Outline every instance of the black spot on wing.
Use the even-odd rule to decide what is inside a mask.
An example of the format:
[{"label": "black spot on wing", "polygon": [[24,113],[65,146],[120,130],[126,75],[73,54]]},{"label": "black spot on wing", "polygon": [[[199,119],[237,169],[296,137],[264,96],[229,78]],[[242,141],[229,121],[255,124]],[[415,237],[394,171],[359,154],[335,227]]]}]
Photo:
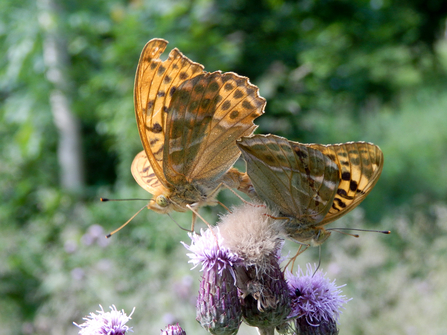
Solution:
[{"label": "black spot on wing", "polygon": [[358,183],[356,181],[352,180],[350,182],[350,190],[352,191],[356,191],[358,187]]},{"label": "black spot on wing", "polygon": [[342,175],[342,180],[344,180],[349,181],[351,178],[351,173],[349,172],[343,172]]}]

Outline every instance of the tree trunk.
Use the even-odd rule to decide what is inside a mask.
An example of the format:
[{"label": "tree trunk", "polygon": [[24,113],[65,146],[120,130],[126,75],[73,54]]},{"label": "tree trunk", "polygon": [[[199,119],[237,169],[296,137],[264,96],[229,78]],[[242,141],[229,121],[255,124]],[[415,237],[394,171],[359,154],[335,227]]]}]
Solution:
[{"label": "tree trunk", "polygon": [[58,141],[58,161],[60,169],[60,183],[62,188],[73,193],[79,193],[83,191],[84,187],[84,175],[81,136],[80,122],[71,110],[71,101],[70,92],[72,91],[68,75],[69,59],[66,46],[66,42],[61,27],[58,23],[61,21],[60,12],[54,0],[38,0],[39,12],[39,21],[44,33],[43,54],[46,67],[46,73],[48,80],[52,83],[53,87],[50,94],[50,105],[53,116],[54,123],[58,131],[59,136]]}]

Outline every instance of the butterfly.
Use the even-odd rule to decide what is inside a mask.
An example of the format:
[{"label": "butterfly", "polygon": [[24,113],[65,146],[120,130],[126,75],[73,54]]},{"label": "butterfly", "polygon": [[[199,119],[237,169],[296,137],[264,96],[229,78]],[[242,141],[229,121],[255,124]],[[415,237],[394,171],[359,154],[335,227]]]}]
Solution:
[{"label": "butterfly", "polygon": [[248,79],[231,72],[225,73],[218,71],[211,73],[204,71],[203,65],[191,61],[175,47],[164,62],[159,58],[166,48],[168,42],[162,39],[152,39],[143,48],[137,68],[134,89],[134,102],[137,125],[144,150],[136,155],[131,166],[132,175],[139,185],[154,196],[146,207],[160,213],[167,213],[173,210],[183,212],[188,209],[217,204],[215,198],[222,185],[243,190],[250,185],[248,176],[231,167],[241,154],[235,142],[239,137],[251,135],[257,127],[252,121],[264,113],[265,99],[259,96],[258,88],[250,83]]},{"label": "butterfly", "polygon": [[353,209],[365,198],[375,185],[382,171],[384,159],[382,152],[379,147],[371,143],[361,142],[349,142],[341,144],[326,145],[316,144],[304,144],[290,141],[282,137],[271,135],[254,135],[250,137],[244,137],[236,142],[239,147],[246,162],[248,175],[258,196],[270,207],[279,209],[281,215],[288,219],[284,222],[284,230],[286,235],[301,244],[317,246],[322,244],[331,234],[323,226],[341,217]]}]

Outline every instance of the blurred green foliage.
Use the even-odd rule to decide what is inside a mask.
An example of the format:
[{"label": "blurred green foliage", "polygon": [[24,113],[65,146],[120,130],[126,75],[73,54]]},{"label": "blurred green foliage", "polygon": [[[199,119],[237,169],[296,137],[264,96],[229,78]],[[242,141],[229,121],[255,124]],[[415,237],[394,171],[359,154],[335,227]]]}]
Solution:
[{"label": "blurred green foliage", "polygon": [[[233,71],[249,77],[268,101],[265,115],[259,119],[259,133],[273,133],[304,142],[332,143],[357,140],[373,141],[384,150],[385,166],[381,179],[358,213],[365,213],[352,226],[371,226],[394,230],[394,235],[387,237],[362,236],[361,240],[330,237],[328,250],[323,247],[323,267],[337,267],[338,283],[348,282],[349,292],[356,301],[354,309],[347,307],[350,320],[342,321],[342,332],[354,334],[383,333],[388,326],[392,333],[422,333],[429,324],[439,326],[431,334],[442,334],[446,324],[436,317],[446,311],[439,299],[435,301],[436,313],[412,305],[427,303],[438,289],[445,298],[446,290],[439,282],[447,270],[438,260],[446,254],[447,138],[447,41],[445,37],[447,2],[440,0],[301,1],[271,0],[258,1],[240,0],[219,1],[203,0],[67,1],[59,3],[59,14],[51,18],[42,16],[41,2],[5,0],[0,3],[0,45],[4,55],[0,59],[0,223],[2,230],[0,238],[0,334],[76,334],[76,329],[70,322],[80,320],[100,303],[106,308],[113,303],[129,312],[136,305],[135,319],[139,333],[155,333],[169,321],[168,312],[174,313],[191,333],[203,333],[194,322],[194,299],[197,283],[188,273],[189,266],[178,241],[188,238],[168,217],[145,211],[110,241],[102,239],[104,234],[127,220],[143,203],[97,203],[100,196],[123,198],[148,196],[132,179],[129,169],[131,161],[141,146],[133,115],[133,78],[140,51],[148,39],[163,37],[193,60],[202,63],[208,71]],[[49,96],[53,88],[46,74],[43,24],[48,20],[57,27],[68,50],[71,106],[82,125],[87,186],[82,196],[64,193],[59,184],[57,153],[58,136],[50,109]],[[172,217],[183,226],[188,227],[191,215],[177,213]],[[205,215],[212,223],[220,209],[203,210]],[[221,200],[230,205],[239,201],[223,191]],[[405,323],[414,316],[414,324],[399,329],[395,320]],[[358,217],[353,214],[337,225],[348,224]],[[396,287],[406,287],[405,295]],[[354,314],[361,310],[362,320]]]}]

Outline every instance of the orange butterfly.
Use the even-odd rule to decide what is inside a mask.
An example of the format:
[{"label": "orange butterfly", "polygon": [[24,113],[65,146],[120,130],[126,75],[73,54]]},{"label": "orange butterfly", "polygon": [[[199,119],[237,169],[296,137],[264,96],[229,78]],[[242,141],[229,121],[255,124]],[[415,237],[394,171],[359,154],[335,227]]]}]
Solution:
[{"label": "orange butterfly", "polygon": [[375,185],[382,171],[384,161],[382,151],[374,144],[363,142],[352,142],[331,145],[309,144],[304,144],[293,142],[281,137],[273,135],[254,135],[250,137],[244,137],[237,142],[247,165],[247,172],[258,196],[270,206],[279,210],[280,214],[286,218],[284,229],[286,235],[302,244],[317,246],[321,244],[332,234],[322,227],[352,210],[365,198]]},{"label": "orange butterfly", "polygon": [[173,210],[181,212],[202,206],[216,204],[215,198],[222,185],[246,191],[250,184],[247,175],[231,167],[241,154],[235,141],[242,136],[250,135],[256,129],[253,120],[263,114],[266,101],[258,94],[258,88],[250,83],[248,79],[233,73],[205,72],[203,66],[188,59],[176,48],[171,51],[165,62],[159,59],[168,42],[162,39],[153,39],[147,43],[141,54],[136,73],[134,92],[134,101],[137,124],[144,150],[135,156],[130,170],[138,184],[154,196],[146,207],[160,213],[167,213]]}]

